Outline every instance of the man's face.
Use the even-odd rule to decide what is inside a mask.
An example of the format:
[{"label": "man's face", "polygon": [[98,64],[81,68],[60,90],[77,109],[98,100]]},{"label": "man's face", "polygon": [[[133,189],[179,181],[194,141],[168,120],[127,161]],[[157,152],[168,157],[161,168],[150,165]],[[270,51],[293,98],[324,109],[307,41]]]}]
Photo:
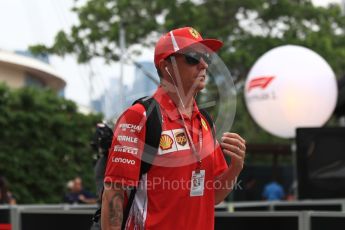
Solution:
[{"label": "man's face", "polygon": [[[197,47],[193,47],[186,49],[182,52],[174,54],[168,62],[168,69],[171,74],[173,79],[181,91],[182,88],[184,95],[180,96],[194,96],[196,93],[205,88],[206,84],[206,71],[208,67],[207,60],[210,56],[208,52],[204,47],[199,46]],[[169,82],[171,82],[170,78],[168,75]]]},{"label": "man's face", "polygon": [[78,192],[82,190],[82,183],[81,179],[77,178],[74,180],[74,192]]}]

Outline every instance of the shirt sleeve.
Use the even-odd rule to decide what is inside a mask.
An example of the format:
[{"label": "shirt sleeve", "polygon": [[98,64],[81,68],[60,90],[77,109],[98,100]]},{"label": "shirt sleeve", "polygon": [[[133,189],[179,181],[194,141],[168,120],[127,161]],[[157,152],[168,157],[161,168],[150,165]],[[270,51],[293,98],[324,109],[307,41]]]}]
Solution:
[{"label": "shirt sleeve", "polygon": [[140,104],[136,104],[125,111],[118,120],[114,128],[114,134],[111,147],[109,151],[105,175],[104,182],[115,183],[115,182],[126,186],[137,186],[139,180],[139,176],[141,163],[141,158],[145,142],[145,127],[146,121],[145,108]]},{"label": "shirt sleeve", "polygon": [[228,167],[228,166],[223,153],[219,144],[217,140],[216,145],[216,146],[214,154],[214,162],[213,160],[214,168],[214,177],[216,177],[223,173]]}]

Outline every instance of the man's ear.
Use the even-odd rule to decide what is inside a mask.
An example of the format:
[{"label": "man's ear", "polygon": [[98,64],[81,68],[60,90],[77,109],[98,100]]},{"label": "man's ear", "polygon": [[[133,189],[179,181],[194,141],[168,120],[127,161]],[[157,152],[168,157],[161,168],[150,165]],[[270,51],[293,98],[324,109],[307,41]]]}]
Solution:
[{"label": "man's ear", "polygon": [[165,68],[167,67],[167,62],[163,59],[161,60],[160,60],[158,65],[159,67],[159,69],[161,73],[166,72]]}]

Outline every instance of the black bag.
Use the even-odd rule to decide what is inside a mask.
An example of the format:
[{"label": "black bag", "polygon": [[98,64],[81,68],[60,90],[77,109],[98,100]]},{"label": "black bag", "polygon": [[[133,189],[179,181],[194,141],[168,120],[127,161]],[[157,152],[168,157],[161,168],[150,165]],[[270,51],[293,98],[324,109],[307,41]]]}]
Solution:
[{"label": "black bag", "polygon": [[109,148],[110,148],[112,142],[113,132],[112,130],[107,124],[103,123],[98,123],[96,126],[96,130],[94,135],[91,141],[91,144],[90,144],[93,150],[97,152],[99,156],[103,155],[107,156]]}]

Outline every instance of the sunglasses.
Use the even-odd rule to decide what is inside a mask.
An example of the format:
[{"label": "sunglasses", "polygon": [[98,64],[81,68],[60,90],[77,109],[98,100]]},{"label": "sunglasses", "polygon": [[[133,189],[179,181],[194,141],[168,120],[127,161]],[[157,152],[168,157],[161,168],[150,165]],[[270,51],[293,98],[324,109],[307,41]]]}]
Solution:
[{"label": "sunglasses", "polygon": [[191,52],[179,53],[180,55],[184,56],[186,63],[188,63],[190,65],[198,65],[200,63],[201,59],[202,58],[209,66],[212,62],[211,54],[206,52],[204,53],[197,52],[193,51],[189,51]]}]

